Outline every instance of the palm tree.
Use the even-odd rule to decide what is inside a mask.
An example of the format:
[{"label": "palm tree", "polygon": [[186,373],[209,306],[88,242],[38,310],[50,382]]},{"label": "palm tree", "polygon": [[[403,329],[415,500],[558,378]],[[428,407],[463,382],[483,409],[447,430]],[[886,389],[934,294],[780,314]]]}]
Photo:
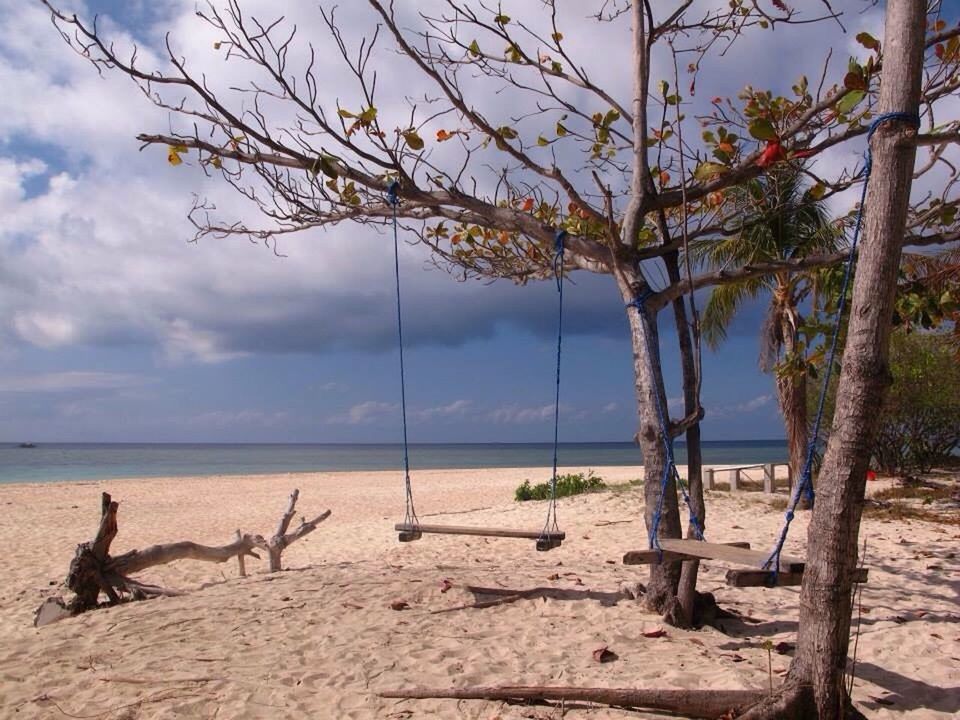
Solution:
[{"label": "palm tree", "polygon": [[[702,321],[704,339],[714,350],[722,343],[732,320],[748,301],[768,298],[769,305],[761,334],[759,362],[762,371],[775,374],[778,404],[784,418],[791,469],[797,478],[805,460],[808,438],[806,379],[812,367],[802,329],[803,319],[800,309],[804,301],[817,292],[818,271],[800,272],[785,270],[714,288],[705,306]],[[842,234],[831,220],[824,205],[804,184],[800,168],[782,162],[749,185],[731,192],[724,203],[733,205],[733,222],[720,237],[700,240],[692,249],[700,262],[716,268],[737,267],[759,262],[779,261],[835,251],[842,243]]]}]

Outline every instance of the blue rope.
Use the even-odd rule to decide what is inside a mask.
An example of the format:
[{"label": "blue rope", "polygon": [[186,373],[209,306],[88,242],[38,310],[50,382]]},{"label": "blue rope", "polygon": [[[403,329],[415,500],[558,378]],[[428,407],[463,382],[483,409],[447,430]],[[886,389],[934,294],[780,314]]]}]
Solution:
[{"label": "blue rope", "polygon": [[392,208],[392,217],[394,248],[397,321],[399,352],[400,381],[403,436],[403,453],[406,497],[405,524],[419,525],[414,506],[410,474],[408,432],[405,391],[405,380],[400,283],[398,229],[397,211],[399,203],[398,191],[400,182],[393,180],[387,188],[387,200]]},{"label": "blue rope", "polygon": [[873,161],[870,140],[877,129],[882,123],[890,121],[903,121],[917,128],[921,122],[917,113],[893,112],[878,116],[871,124],[867,134],[867,146],[863,174],[864,181],[851,244],[846,263],[838,307],[827,359],[827,365],[818,402],[818,407],[809,441],[804,465],[792,494],[776,544],[763,567],[771,570],[771,585],[775,585],[779,569],[780,556],[800,497],[805,494],[812,506],[815,496],[811,480],[813,464],[818,444],[825,407],[825,403],[833,373],[848,289],[852,278],[868,186]]},{"label": "blue rope", "polygon": [[[659,527],[661,522],[664,501],[671,478],[675,480],[681,491],[684,501],[688,508],[690,522],[693,526],[697,540],[705,540],[702,524],[693,509],[686,485],[677,471],[672,436],[670,435],[666,412],[661,394],[655,390],[655,405],[662,438],[667,457],[661,481],[660,491],[648,537],[649,547],[663,553],[659,541]],[[636,309],[645,327],[645,340],[652,365],[654,350],[651,340],[651,332],[644,303],[655,294],[647,284],[631,302],[627,303],[626,307]]]},{"label": "blue rope", "polygon": [[551,495],[547,511],[547,515],[542,535],[544,536],[552,530],[559,530],[556,512],[556,496],[559,440],[559,406],[561,382],[561,363],[563,312],[563,267],[565,247],[564,241],[567,236],[567,231],[561,229],[555,233],[555,253],[553,266],[559,298],[558,303],[558,321],[556,363],[556,379],[554,425],[553,465],[551,484]]}]

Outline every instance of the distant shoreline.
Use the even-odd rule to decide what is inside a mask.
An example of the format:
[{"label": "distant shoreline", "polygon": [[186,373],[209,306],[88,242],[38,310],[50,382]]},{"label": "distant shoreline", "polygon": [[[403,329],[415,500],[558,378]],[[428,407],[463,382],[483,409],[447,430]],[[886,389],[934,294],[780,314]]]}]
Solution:
[{"label": "distant shoreline", "polygon": [[[395,444],[38,444],[28,450],[14,445],[0,446],[0,484],[20,483],[77,482],[130,478],[227,477],[250,475],[282,475],[327,472],[399,472],[403,466],[402,445]],[[415,472],[425,470],[535,469],[552,466],[553,447],[551,443],[435,444],[410,445],[410,467]],[[631,443],[562,443],[559,449],[559,462],[562,467],[593,467],[599,472],[606,467],[641,467],[642,459],[639,449]],[[712,441],[703,444],[704,463],[718,465],[785,461],[787,455],[785,441]],[[678,465],[686,462],[685,446],[677,444],[676,455]]]}]

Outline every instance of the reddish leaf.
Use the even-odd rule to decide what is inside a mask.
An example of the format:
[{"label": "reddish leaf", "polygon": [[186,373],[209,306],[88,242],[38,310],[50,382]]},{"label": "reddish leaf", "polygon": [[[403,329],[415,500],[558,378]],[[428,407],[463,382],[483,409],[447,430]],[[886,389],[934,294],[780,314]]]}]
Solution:
[{"label": "reddish leaf", "polygon": [[727,657],[733,662],[737,663],[742,662],[746,660],[743,656],[734,653],[732,654],[725,654],[721,657]]},{"label": "reddish leaf", "polygon": [[445,593],[450,590],[453,586],[453,584],[450,580],[445,578],[441,581],[440,586],[440,592]]},{"label": "reddish leaf", "polygon": [[942,640],[943,638],[940,634],[936,633],[930,633],[931,637]]},{"label": "reddish leaf", "polygon": [[598,648],[592,652],[592,656],[595,661],[599,663],[604,663],[611,662],[618,659],[618,655],[606,646]]},{"label": "reddish leaf", "polygon": [[798,159],[807,158],[815,155],[816,151],[812,149],[804,149],[800,150],[796,150],[791,153],[791,157],[794,159]]},{"label": "reddish leaf", "polygon": [[784,151],[779,141],[768,141],[766,146],[760,157],[756,160],[756,165],[762,168],[765,168],[778,162],[784,159]]},{"label": "reddish leaf", "polygon": [[796,648],[794,644],[783,641],[781,641],[774,646],[774,650],[779,654],[786,654],[790,652]]},{"label": "reddish leaf", "polygon": [[560,576],[556,573],[555,573],[551,575],[546,579],[553,581],[559,580]]},{"label": "reddish leaf", "polygon": [[390,603],[390,607],[392,610],[399,611],[405,610],[410,608],[409,604],[405,601],[400,600],[396,600]]},{"label": "reddish leaf", "polygon": [[773,5],[777,8],[783,12],[789,12],[789,8],[783,0],[772,0]]},{"label": "reddish leaf", "polygon": [[873,697],[872,699],[876,702],[881,705],[887,706],[891,706],[895,704],[893,700],[887,698]]},{"label": "reddish leaf", "polygon": [[658,628],[651,630],[642,632],[642,635],[647,638],[658,638],[662,637],[667,636],[667,632],[662,628]]}]

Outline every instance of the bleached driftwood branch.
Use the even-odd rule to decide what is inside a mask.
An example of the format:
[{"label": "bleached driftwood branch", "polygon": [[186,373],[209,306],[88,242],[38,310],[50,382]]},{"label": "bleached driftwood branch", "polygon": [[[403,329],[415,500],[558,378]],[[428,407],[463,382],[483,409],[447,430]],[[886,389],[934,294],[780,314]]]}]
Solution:
[{"label": "bleached driftwood branch", "polygon": [[289,498],[287,508],[281,518],[276,531],[272,538],[268,541],[266,547],[269,559],[270,572],[275,572],[282,569],[281,554],[286,547],[315,530],[317,526],[331,515],[331,510],[328,509],[312,520],[308,521],[303,516],[300,526],[288,534],[287,531],[295,513],[295,508],[299,495],[299,489],[294,489]]}]

